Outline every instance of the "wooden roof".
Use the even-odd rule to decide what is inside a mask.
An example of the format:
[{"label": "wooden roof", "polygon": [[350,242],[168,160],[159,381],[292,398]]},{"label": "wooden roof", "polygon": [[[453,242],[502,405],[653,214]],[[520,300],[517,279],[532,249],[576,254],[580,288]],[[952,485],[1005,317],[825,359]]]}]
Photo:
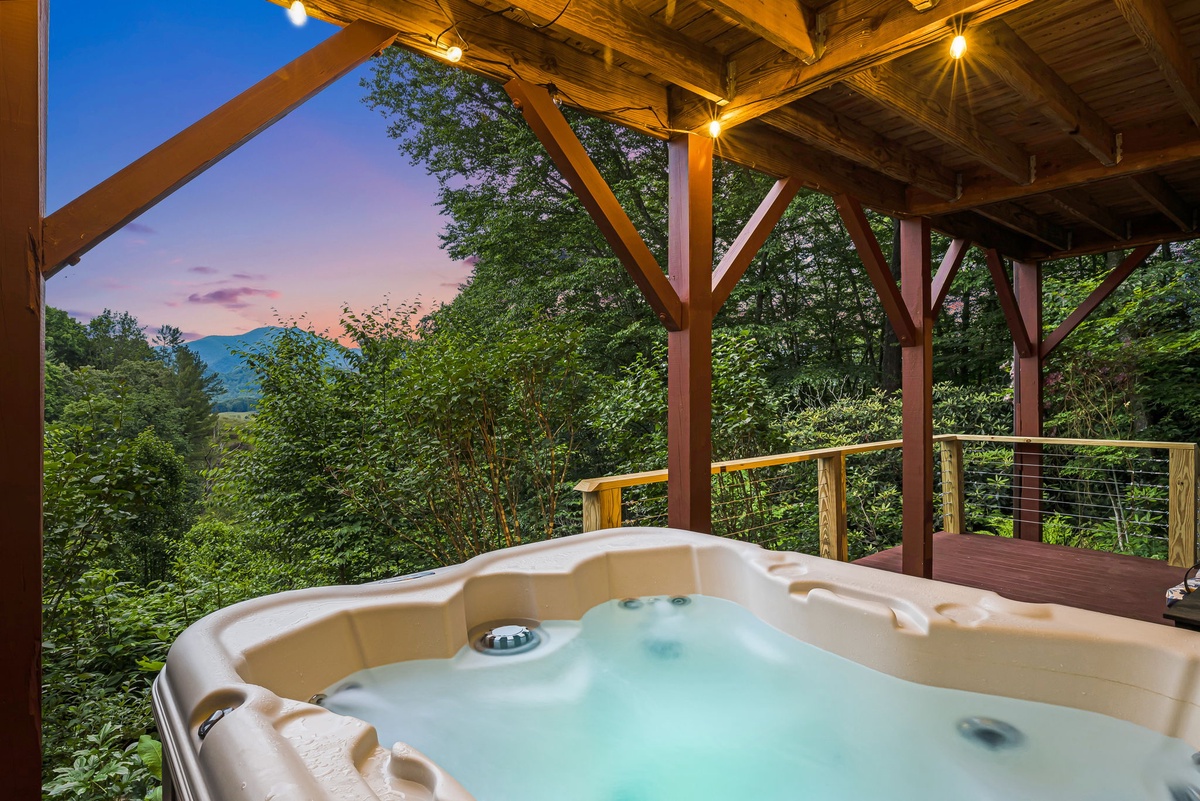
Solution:
[{"label": "wooden roof", "polygon": [[[779,0],[521,0],[517,6],[491,0],[305,0],[311,16],[343,24],[362,18],[400,30],[397,45],[441,59],[451,45],[464,49],[459,67],[503,81],[516,77],[550,87],[563,103],[661,138],[683,131],[704,132],[714,118],[723,124],[716,151],[725,158],[775,176],[794,176],[821,192],[851,194],[876,210],[898,216],[929,216],[937,229],[1020,258],[1044,258],[1194,237],[1200,202],[1200,115],[1200,0],[835,0],[825,4]],[[969,40],[962,60],[949,56],[950,40],[960,30]]]}]

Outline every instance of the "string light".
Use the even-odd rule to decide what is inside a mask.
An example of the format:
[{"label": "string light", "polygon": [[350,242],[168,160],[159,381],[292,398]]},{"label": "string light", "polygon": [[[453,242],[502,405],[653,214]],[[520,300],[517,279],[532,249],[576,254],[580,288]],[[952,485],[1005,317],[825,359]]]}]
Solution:
[{"label": "string light", "polygon": [[292,23],[297,26],[303,26],[307,20],[307,12],[301,0],[295,0],[290,6],[287,11],[287,16]]},{"label": "string light", "polygon": [[958,34],[952,40],[950,48],[950,54],[955,59],[961,59],[967,48],[967,42],[965,36]]},{"label": "string light", "polygon": [[458,46],[451,46],[446,49],[445,54],[446,60],[452,63],[457,63],[462,59],[463,53],[463,49]]},{"label": "string light", "polygon": [[718,120],[715,119],[710,121],[707,127],[707,130],[710,136],[715,139],[721,134],[722,126]]}]

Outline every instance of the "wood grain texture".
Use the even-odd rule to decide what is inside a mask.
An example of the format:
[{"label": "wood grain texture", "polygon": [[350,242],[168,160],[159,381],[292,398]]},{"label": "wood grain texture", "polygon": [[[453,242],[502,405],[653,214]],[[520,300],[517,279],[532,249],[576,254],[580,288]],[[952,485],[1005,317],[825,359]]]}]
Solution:
[{"label": "wood grain texture", "polygon": [[1129,238],[1125,224],[1109,210],[1092,201],[1084,192],[1076,190],[1061,190],[1043,195],[1055,206],[1071,216],[1117,241],[1123,241]]},{"label": "wood grain texture", "polygon": [[1197,485],[1196,476],[1197,450],[1194,446],[1185,449],[1175,449],[1170,452],[1168,469],[1169,477],[1168,503],[1169,509],[1168,559],[1170,564],[1176,567],[1190,567],[1197,559],[1197,525],[1196,511]]},{"label": "wood grain texture", "polygon": [[1043,360],[1105,300],[1158,248],[1155,244],[1138,247],[1107,275],[1100,285],[1060,324],[1041,342],[1040,349]]},{"label": "wood grain texture", "polygon": [[601,530],[620,527],[622,523],[622,491],[620,487],[612,487],[596,491],[586,492],[581,493],[582,499],[582,523],[584,532]]},{"label": "wood grain texture", "polygon": [[933,336],[934,320],[931,307],[931,230],[928,218],[902,219],[900,231],[901,294],[908,314],[913,323],[914,342],[901,348],[902,420],[902,540],[904,544],[903,570],[906,574],[931,578],[933,569],[932,539],[933,529]]},{"label": "wood grain texture", "polygon": [[6,652],[0,662],[0,746],[4,755],[4,795],[9,798],[33,801],[41,797],[42,496],[44,347],[44,286],[40,270],[41,228],[45,199],[45,147],[47,0],[6,0],[0,3],[0,386],[0,496],[5,514],[0,543],[6,576],[0,586],[0,638]]},{"label": "wood grain texture", "polygon": [[807,101],[803,105],[795,104],[777,109],[762,116],[762,122],[797,139],[903,182],[918,187],[946,200],[953,200],[959,193],[958,177],[955,172],[899,143],[885,137],[850,117],[818,103]]},{"label": "wood grain texture", "polygon": [[712,332],[713,310],[711,292],[713,254],[712,183],[713,139],[685,133],[669,140],[669,226],[670,278],[685,312],[683,328],[668,333],[668,526],[711,534],[711,454]]},{"label": "wood grain texture", "polygon": [[1030,155],[1015,144],[1000,137],[973,117],[965,101],[889,65],[885,65],[848,76],[845,83],[858,92],[966,154],[978,162],[1018,184],[1027,185],[1034,180]]},{"label": "wood grain texture", "polygon": [[848,195],[836,195],[834,199],[838,210],[887,316],[902,346],[909,346],[917,342],[916,327],[890,271],[876,237],[859,202]]},{"label": "wood grain texture", "polygon": [[987,252],[987,263],[997,294],[997,299],[1014,342],[1019,357],[1026,357],[1032,355],[1032,346],[1028,337],[1019,306],[999,252],[989,248]]},{"label": "wood grain texture", "polygon": [[966,57],[978,60],[1055,125],[1106,166],[1115,165],[1119,159],[1116,134],[1108,124],[1022,39],[1001,19],[971,30],[971,46]]},{"label": "wood grain texture", "polygon": [[1155,207],[1182,231],[1190,231],[1195,227],[1193,223],[1193,210],[1161,176],[1153,171],[1130,177],[1129,183],[1135,192]]},{"label": "wood grain texture", "polygon": [[952,241],[945,255],[933,280],[931,291],[931,314],[935,320],[940,314],[951,285],[972,243],[968,239],[958,238]]},{"label": "wood grain texture", "polygon": [[[1165,590],[1180,581],[1181,571],[1165,561],[995,536],[968,534],[958,535],[941,532],[933,537],[935,564],[933,575],[935,580],[992,591],[1012,600],[1028,603],[1053,603],[1151,623],[1172,625],[1163,618]],[[856,564],[900,573],[903,551],[901,546],[856,560]],[[1081,592],[1080,587],[1094,586],[1098,575],[1104,577],[1104,592]]]},{"label": "wood grain texture", "polygon": [[746,224],[719,264],[712,277],[712,306],[714,314],[721,308],[783,215],[791,201],[803,185],[798,178],[784,178],[777,181]]},{"label": "wood grain texture", "polygon": [[[1014,359],[1014,435],[1026,437],[1040,437],[1042,433],[1043,409],[1043,363],[1040,353],[1042,321],[1042,275],[1040,262],[1013,261],[1014,291],[1029,348],[1029,353],[1017,352]],[[1013,485],[1014,535],[1022,539],[1040,541],[1042,536],[1042,444],[1034,442],[1014,444],[1014,480]]]},{"label": "wood grain texture", "polygon": [[848,561],[847,512],[845,457],[843,452],[817,459],[818,473],[818,516],[819,552],[822,557],[842,561]]},{"label": "wood grain texture", "polygon": [[816,60],[820,51],[814,41],[804,7],[796,2],[773,2],[769,0],[705,0],[705,4],[719,11],[780,49],[791,54],[803,63],[811,63]]},{"label": "wood grain texture", "polygon": [[506,89],[545,148],[558,169],[594,220],[617,257],[668,330],[680,330],[684,324],[684,316],[679,297],[640,235],[546,90],[541,87],[514,79],[505,84]]},{"label": "wood grain texture", "polygon": [[339,32],[52,214],[45,222],[45,270],[48,275],[75,261],[83,254],[345,74],[386,48],[396,36],[396,30],[360,20]]},{"label": "wood grain texture", "polygon": [[961,442],[956,439],[943,441],[940,444],[942,491],[942,525],[945,532],[955,534],[965,534],[965,489],[963,465],[963,451]]},{"label": "wood grain texture", "polygon": [[1114,0],[1115,4],[1174,92],[1178,101],[1195,123],[1200,124],[1200,79],[1197,75],[1197,65],[1173,18],[1162,0]]}]

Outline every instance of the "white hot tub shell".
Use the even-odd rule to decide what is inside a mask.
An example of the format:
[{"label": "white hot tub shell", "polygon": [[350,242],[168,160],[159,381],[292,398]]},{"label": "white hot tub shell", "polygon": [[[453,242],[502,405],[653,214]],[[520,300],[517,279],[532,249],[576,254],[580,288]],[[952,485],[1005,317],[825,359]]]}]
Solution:
[{"label": "white hot tub shell", "polygon": [[[453,657],[480,627],[498,621],[575,620],[605,600],[642,596],[699,594],[731,600],[786,634],[881,672],[922,684],[1062,705],[1113,716],[1200,746],[1200,634],[1058,606],[1020,603],[986,592],[683,531],[629,528],[583,534],[491,553],[454,567],[371,585],[301,590],[248,601],[210,615],[189,628],[174,645],[154,688],[154,709],[168,758],[167,795],[189,801],[383,799],[390,801],[470,801],[472,796],[435,763],[405,744],[379,744],[373,727],[305,700],[358,670],[409,660]],[[200,737],[199,727],[222,709],[233,709]]]}]

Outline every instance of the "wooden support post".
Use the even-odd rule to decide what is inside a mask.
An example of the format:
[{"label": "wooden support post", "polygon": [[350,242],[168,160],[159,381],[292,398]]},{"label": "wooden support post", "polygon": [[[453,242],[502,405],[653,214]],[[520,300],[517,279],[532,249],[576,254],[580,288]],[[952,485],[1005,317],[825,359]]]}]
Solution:
[{"label": "wooden support post", "polygon": [[962,442],[957,439],[945,439],[940,442],[942,489],[943,530],[949,533],[961,534],[966,532],[965,516],[963,456]]},{"label": "wooden support post", "polygon": [[44,349],[44,286],[41,274],[42,236],[45,190],[45,117],[48,0],[8,0],[0,3],[0,496],[5,516],[0,535],[5,577],[0,584],[0,638],[5,652],[0,661],[0,748],[5,766],[3,784],[5,797],[30,801],[41,798],[42,482]]},{"label": "wooden support post", "polygon": [[929,218],[903,219],[900,224],[901,274],[901,294],[915,334],[913,344],[902,347],[902,433],[903,484],[902,557],[904,574],[932,578],[933,490],[932,352],[933,319],[931,288],[931,231]]},{"label": "wooden support post", "polygon": [[[1041,350],[1042,307],[1041,266],[1038,262],[1013,262],[1014,290],[1028,352],[1022,355],[1020,347],[1016,346],[1014,356],[1014,436],[1042,437],[1043,377]],[[1040,541],[1042,537],[1042,444],[1014,444],[1014,536],[1024,539]]]},{"label": "wooden support post", "polygon": [[668,524],[674,527],[711,534],[711,428],[712,274],[713,252],[712,213],[712,138],[682,133],[669,141],[669,277],[683,309],[681,328],[668,332]]},{"label": "wooden support post", "polygon": [[581,492],[583,504],[583,532],[621,527],[622,523],[622,491],[620,487]]},{"label": "wooden support post", "polygon": [[845,453],[839,452],[833,455],[818,458],[818,499],[820,556],[841,561],[848,561]]},{"label": "wooden support post", "polygon": [[1180,448],[1171,448],[1169,458],[1169,564],[1178,567],[1187,567],[1193,564],[1197,559],[1196,536],[1196,507],[1197,485],[1196,478],[1197,448],[1193,445]]}]

